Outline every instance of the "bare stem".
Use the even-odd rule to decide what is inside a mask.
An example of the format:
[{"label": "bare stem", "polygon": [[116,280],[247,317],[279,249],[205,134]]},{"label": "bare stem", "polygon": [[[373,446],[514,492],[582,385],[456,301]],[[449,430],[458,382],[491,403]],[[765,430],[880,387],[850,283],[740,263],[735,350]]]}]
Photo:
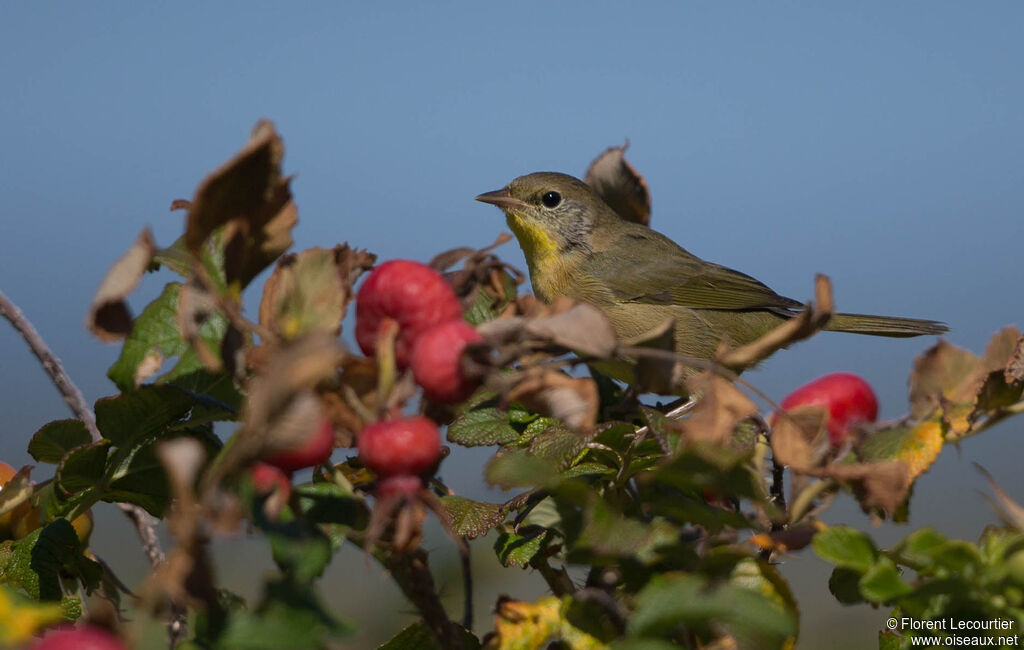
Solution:
[{"label": "bare stem", "polygon": [[[31,323],[16,305],[0,291],[0,312],[21,335],[48,375],[72,412],[85,426],[93,442],[97,442],[103,438],[97,427],[95,417],[84,397],[53,353]],[[140,539],[143,549],[153,569],[162,563],[165,557],[155,530],[155,520],[142,508],[133,504],[119,503],[117,505],[133,524]],[[186,620],[184,610],[174,609],[168,625],[168,632],[172,648],[184,637]]]}]

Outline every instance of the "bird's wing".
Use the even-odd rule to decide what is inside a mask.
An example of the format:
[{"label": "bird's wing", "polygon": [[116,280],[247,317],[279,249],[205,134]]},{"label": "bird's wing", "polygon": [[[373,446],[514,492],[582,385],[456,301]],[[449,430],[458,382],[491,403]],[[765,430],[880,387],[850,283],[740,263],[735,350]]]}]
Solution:
[{"label": "bird's wing", "polygon": [[[778,294],[755,278],[720,265],[706,262],[684,250],[667,237],[647,228],[639,227],[623,233],[591,256],[592,269],[618,301],[683,306],[691,308],[728,310],[752,310],[763,309],[785,313],[791,309],[801,307],[801,303]],[[643,253],[623,264],[623,246],[638,249]]]}]

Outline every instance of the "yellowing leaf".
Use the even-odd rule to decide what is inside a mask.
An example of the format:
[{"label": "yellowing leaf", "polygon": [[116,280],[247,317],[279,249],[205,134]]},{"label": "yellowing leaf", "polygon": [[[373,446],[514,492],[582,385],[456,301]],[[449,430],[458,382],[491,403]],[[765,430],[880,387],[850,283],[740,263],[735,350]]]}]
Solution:
[{"label": "yellowing leaf", "polygon": [[495,634],[486,645],[487,650],[534,650],[554,641],[561,641],[560,647],[576,650],[598,650],[607,647],[594,637],[571,625],[565,617],[565,613],[567,602],[550,595],[533,603],[509,600],[499,603],[495,620]]},{"label": "yellowing leaf", "polygon": [[943,442],[942,423],[936,420],[929,420],[918,424],[903,438],[895,458],[902,461],[906,464],[909,478],[912,481],[927,470],[940,454]]},{"label": "yellowing leaf", "polygon": [[17,646],[30,640],[45,628],[60,622],[64,619],[64,609],[59,603],[44,604],[32,602],[17,595],[0,585],[0,646],[7,647]]}]

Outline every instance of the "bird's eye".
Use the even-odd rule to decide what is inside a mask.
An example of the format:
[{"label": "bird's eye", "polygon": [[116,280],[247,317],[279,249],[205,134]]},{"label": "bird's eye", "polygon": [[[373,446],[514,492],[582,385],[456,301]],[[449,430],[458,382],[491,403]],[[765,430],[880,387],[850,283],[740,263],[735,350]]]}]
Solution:
[{"label": "bird's eye", "polygon": [[553,191],[549,191],[542,196],[541,200],[544,206],[551,208],[555,208],[561,203],[562,199],[561,195],[557,192]]}]

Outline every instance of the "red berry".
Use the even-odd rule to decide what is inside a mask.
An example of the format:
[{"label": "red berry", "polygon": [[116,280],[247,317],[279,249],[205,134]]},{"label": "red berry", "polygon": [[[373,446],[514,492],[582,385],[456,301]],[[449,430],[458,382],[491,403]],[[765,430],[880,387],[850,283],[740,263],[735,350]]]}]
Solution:
[{"label": "red berry", "polygon": [[476,387],[477,383],[463,376],[460,361],[461,355],[467,344],[480,341],[483,337],[470,325],[461,319],[448,321],[434,326],[422,333],[416,341],[413,351],[411,364],[415,379],[430,399],[443,403],[457,403],[468,397]]},{"label": "red berry", "polygon": [[378,499],[389,499],[397,497],[412,497],[419,493],[423,486],[423,480],[418,476],[412,476],[400,475],[391,477],[381,480],[377,486],[376,495]]},{"label": "red berry", "polygon": [[316,466],[328,460],[334,448],[334,425],[327,417],[322,417],[317,427],[299,444],[294,448],[275,451],[262,459],[266,463],[275,467],[289,474],[300,469]]},{"label": "red berry", "polygon": [[413,345],[419,334],[437,323],[461,318],[461,306],[452,289],[440,274],[424,264],[408,260],[392,260],[377,266],[368,276],[358,291],[356,299],[356,339],[364,354],[374,356],[380,329],[386,318],[398,321],[399,333],[395,344],[396,362],[401,369],[408,366]]},{"label": "red berry", "polygon": [[49,632],[33,645],[30,650],[126,650],[126,646],[120,639],[104,629],[93,625],[84,625],[80,627],[63,627]]},{"label": "red berry", "polygon": [[256,462],[250,468],[250,478],[257,494],[264,495],[279,491],[284,494],[286,501],[291,490],[291,483],[289,477],[279,468],[269,464],[261,462]]},{"label": "red berry", "polygon": [[359,434],[358,445],[359,457],[363,464],[382,478],[397,476],[417,476],[432,470],[439,462],[442,450],[440,434],[436,424],[431,420],[423,416],[413,416],[405,418],[386,420],[369,425]]},{"label": "red berry", "polygon": [[828,427],[830,442],[833,446],[839,446],[846,438],[851,428],[856,424],[875,421],[878,414],[878,401],[872,388],[865,380],[855,374],[839,372],[822,376],[798,388],[785,397],[780,404],[781,410],[791,410],[799,406],[812,405],[824,406],[828,412]]}]

